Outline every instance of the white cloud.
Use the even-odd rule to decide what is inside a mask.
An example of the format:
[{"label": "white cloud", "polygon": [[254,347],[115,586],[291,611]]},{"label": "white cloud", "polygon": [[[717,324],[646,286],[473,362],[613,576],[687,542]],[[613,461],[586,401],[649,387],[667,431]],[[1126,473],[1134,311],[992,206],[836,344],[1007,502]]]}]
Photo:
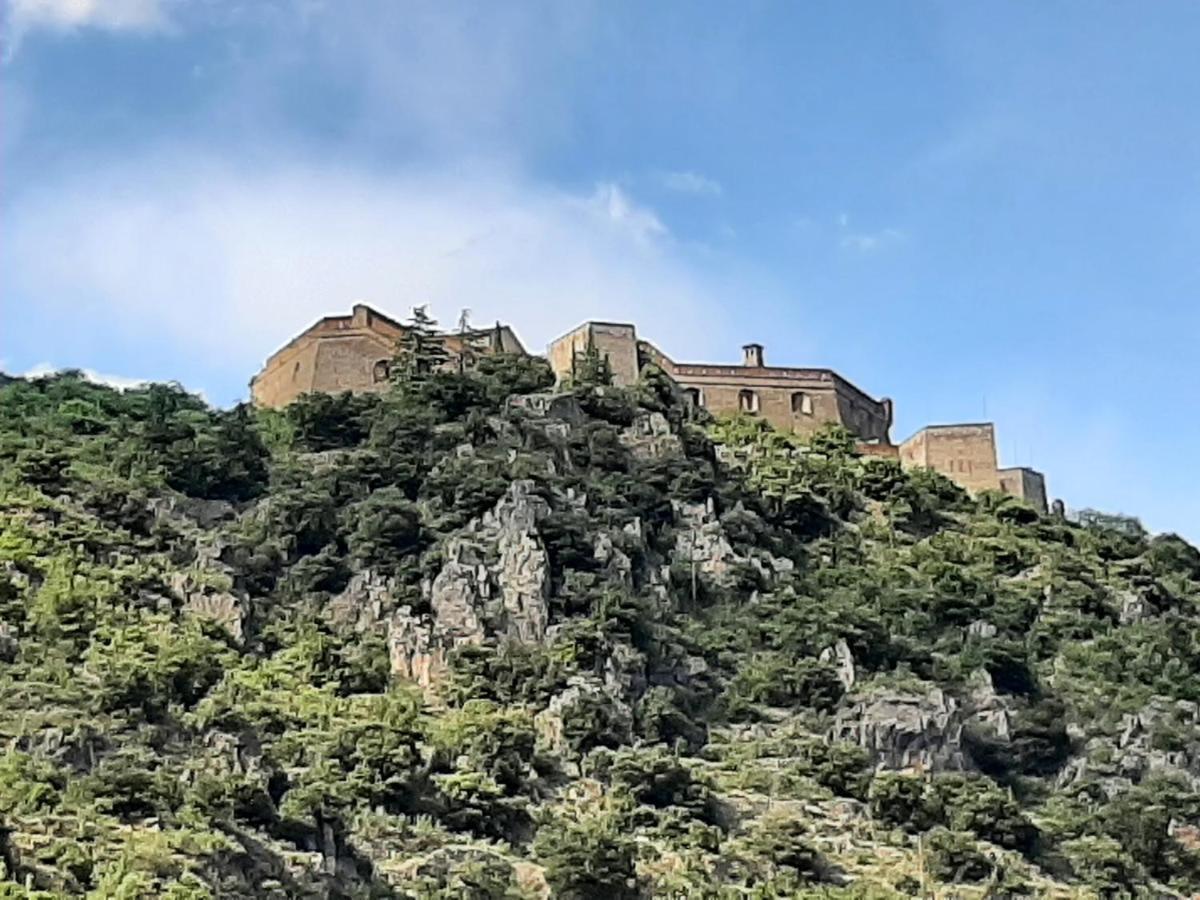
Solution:
[{"label": "white cloud", "polygon": [[841,237],[839,245],[844,249],[862,253],[870,253],[901,242],[907,237],[903,231],[893,228],[886,228],[875,232],[846,234]]},{"label": "white cloud", "polygon": [[589,206],[602,217],[607,219],[614,227],[625,230],[639,242],[644,244],[666,236],[668,231],[654,212],[633,202],[629,196],[616,185],[611,183],[605,183],[597,186],[589,201]]},{"label": "white cloud", "polygon": [[681,193],[711,196],[719,196],[724,192],[720,183],[715,180],[691,171],[670,171],[662,174],[661,179],[663,186],[670,190]]},{"label": "white cloud", "polygon": [[116,31],[150,31],[166,27],[169,21],[162,0],[9,0],[10,25],[17,33],[40,27],[58,30],[70,30],[87,27]]},{"label": "white cloud", "polygon": [[116,32],[146,33],[169,30],[172,24],[167,14],[163,0],[8,0],[4,18],[3,54],[6,62],[13,58],[26,34],[39,29],[60,32],[70,32],[87,28]]},{"label": "white cloud", "polygon": [[68,311],[77,328],[127,334],[178,354],[181,379],[197,359],[249,376],[271,351],[319,316],[344,311],[360,300],[402,317],[413,304],[428,303],[439,320],[453,322],[462,308],[472,309],[475,321],[510,321],[533,351],[585,318],[625,319],[668,349],[708,352],[723,321],[719,303],[653,212],[610,183],[585,194],[561,192],[494,169],[415,170],[385,176],[310,165],[277,166],[264,173],[176,157],[159,157],[97,171],[20,195],[6,212],[6,239],[0,246],[6,296],[15,302],[42,305],[48,315]]},{"label": "white cloud", "polygon": [[[79,370],[86,380],[97,384],[101,384],[121,390],[139,387],[149,383],[144,379],[131,378],[124,376],[100,373],[87,368]],[[35,365],[19,375],[24,378],[40,378],[54,375],[62,371],[66,371],[66,367],[59,367],[47,362],[43,362]]]}]

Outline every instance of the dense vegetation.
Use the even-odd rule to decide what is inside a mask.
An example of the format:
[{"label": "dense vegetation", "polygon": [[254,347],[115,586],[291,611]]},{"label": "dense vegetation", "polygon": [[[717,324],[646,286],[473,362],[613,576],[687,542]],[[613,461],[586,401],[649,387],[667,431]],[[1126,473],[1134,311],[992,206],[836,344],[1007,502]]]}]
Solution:
[{"label": "dense vegetation", "polygon": [[283,411],[215,410],[173,385],[118,392],[70,374],[0,386],[0,896],[172,897],[881,897],[930,895],[953,883],[958,896],[1171,896],[1200,891],[1200,553],[1180,539],[1107,524],[1070,525],[1001,495],[968,496],[941,476],[858,455],[848,434],[831,429],[805,444],[749,418],[713,423],[690,411],[652,370],[633,391],[605,386],[603,371],[588,373],[559,412],[512,398],[546,391],[553,381],[542,361],[491,356],[469,373],[430,373],[415,345],[387,395],[307,396]]}]

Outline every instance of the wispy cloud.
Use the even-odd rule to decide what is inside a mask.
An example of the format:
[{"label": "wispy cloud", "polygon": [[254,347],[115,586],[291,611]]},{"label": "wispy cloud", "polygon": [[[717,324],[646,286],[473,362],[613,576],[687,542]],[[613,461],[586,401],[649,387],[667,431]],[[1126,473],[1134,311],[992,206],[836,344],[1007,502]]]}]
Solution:
[{"label": "wispy cloud", "polygon": [[717,181],[693,171],[669,171],[661,174],[660,179],[663,186],[669,190],[680,193],[708,196],[720,196],[723,192],[722,185]]},{"label": "wispy cloud", "polygon": [[603,183],[598,185],[588,202],[588,206],[615,227],[625,231],[639,242],[644,244],[667,235],[667,229],[653,210],[635,203],[620,187],[613,183]]},{"label": "wispy cloud", "polygon": [[894,227],[887,227],[872,231],[856,231],[851,229],[851,219],[848,213],[840,212],[836,220],[839,234],[838,245],[842,250],[863,254],[869,254],[905,241],[908,236],[901,230]]},{"label": "wispy cloud", "polygon": [[93,28],[115,31],[150,31],[166,27],[170,21],[162,0],[8,0],[9,26],[18,31],[26,31],[35,28],[45,28],[57,30],[70,30],[82,28]]},{"label": "wispy cloud", "polygon": [[387,175],[339,170],[315,164],[283,166],[266,173],[166,155],[95,172],[23,194],[8,211],[0,267],[6,274],[6,296],[14,302],[38,303],[49,314],[69,309],[79,328],[100,327],[151,336],[163,347],[179,348],[181,373],[202,357],[250,373],[270,351],[312,320],[363,299],[401,316],[413,304],[430,303],[437,317],[452,322],[461,307],[470,307],[480,319],[513,322],[532,349],[589,316],[635,320],[647,334],[670,335],[703,351],[722,315],[712,289],[686,259],[655,212],[612,183],[580,195],[530,183],[504,170],[418,169]]},{"label": "wispy cloud", "polygon": [[3,13],[3,52],[5,62],[12,59],[26,35],[37,30],[64,32],[91,29],[113,32],[145,33],[170,30],[172,24],[163,0],[8,0]]},{"label": "wispy cloud", "polygon": [[906,236],[903,231],[893,228],[885,228],[876,232],[853,233],[845,234],[840,238],[839,246],[844,249],[860,253],[871,253],[904,241]]}]

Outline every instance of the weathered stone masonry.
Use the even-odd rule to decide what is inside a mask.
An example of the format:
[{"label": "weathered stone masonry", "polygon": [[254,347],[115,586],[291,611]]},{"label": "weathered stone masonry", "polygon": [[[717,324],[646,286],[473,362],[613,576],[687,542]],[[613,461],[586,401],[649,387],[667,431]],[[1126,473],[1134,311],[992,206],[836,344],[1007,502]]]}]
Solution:
[{"label": "weathered stone masonry", "polygon": [[[693,404],[716,414],[742,413],[759,416],[778,428],[806,435],[829,423],[841,424],[858,437],[862,453],[896,459],[905,467],[928,467],[943,474],[970,491],[1000,490],[1022,498],[1040,510],[1046,510],[1047,498],[1043,474],[1027,467],[1000,468],[997,459],[994,425],[988,423],[928,426],[896,446],[890,440],[894,403],[888,398],[875,399],[832,369],[767,366],[763,345],[745,344],[741,365],[676,362],[653,344],[638,337],[634,324],[588,321],[549,344],[546,357],[560,380],[569,379],[588,352],[606,359],[616,385],[633,385],[646,364],[655,364],[671,377]],[[361,303],[347,316],[324,317],[271,356],[250,383],[253,402],[264,407],[282,407],[306,392],[375,392],[387,388],[390,364],[406,326]],[[499,352],[526,353],[512,329],[497,323],[496,327],[443,335],[453,365],[468,364],[480,355]]]}]

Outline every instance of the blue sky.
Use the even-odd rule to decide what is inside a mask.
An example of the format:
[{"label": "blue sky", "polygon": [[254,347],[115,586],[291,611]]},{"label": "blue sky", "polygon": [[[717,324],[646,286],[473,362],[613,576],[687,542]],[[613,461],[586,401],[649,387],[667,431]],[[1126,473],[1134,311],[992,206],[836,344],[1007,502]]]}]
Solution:
[{"label": "blue sky", "polygon": [[771,363],[832,366],[871,393],[896,398],[896,440],[929,423],[994,419],[1003,463],[1036,465],[1067,504],[1139,514],[1151,528],[1200,539],[1200,482],[1189,459],[1200,442],[1200,64],[1200,5],[1095,2],[408,3],[299,0],[7,0],[0,98],[0,364],[10,373],[69,365],[116,377],[178,380],[224,405],[246,397],[248,378],[276,346],[317,317],[362,300],[399,315],[426,301],[444,322],[469,307],[476,321],[509,320],[535,349],[587,317],[628,319],[676,359],[735,360],[744,341],[761,341]]}]

